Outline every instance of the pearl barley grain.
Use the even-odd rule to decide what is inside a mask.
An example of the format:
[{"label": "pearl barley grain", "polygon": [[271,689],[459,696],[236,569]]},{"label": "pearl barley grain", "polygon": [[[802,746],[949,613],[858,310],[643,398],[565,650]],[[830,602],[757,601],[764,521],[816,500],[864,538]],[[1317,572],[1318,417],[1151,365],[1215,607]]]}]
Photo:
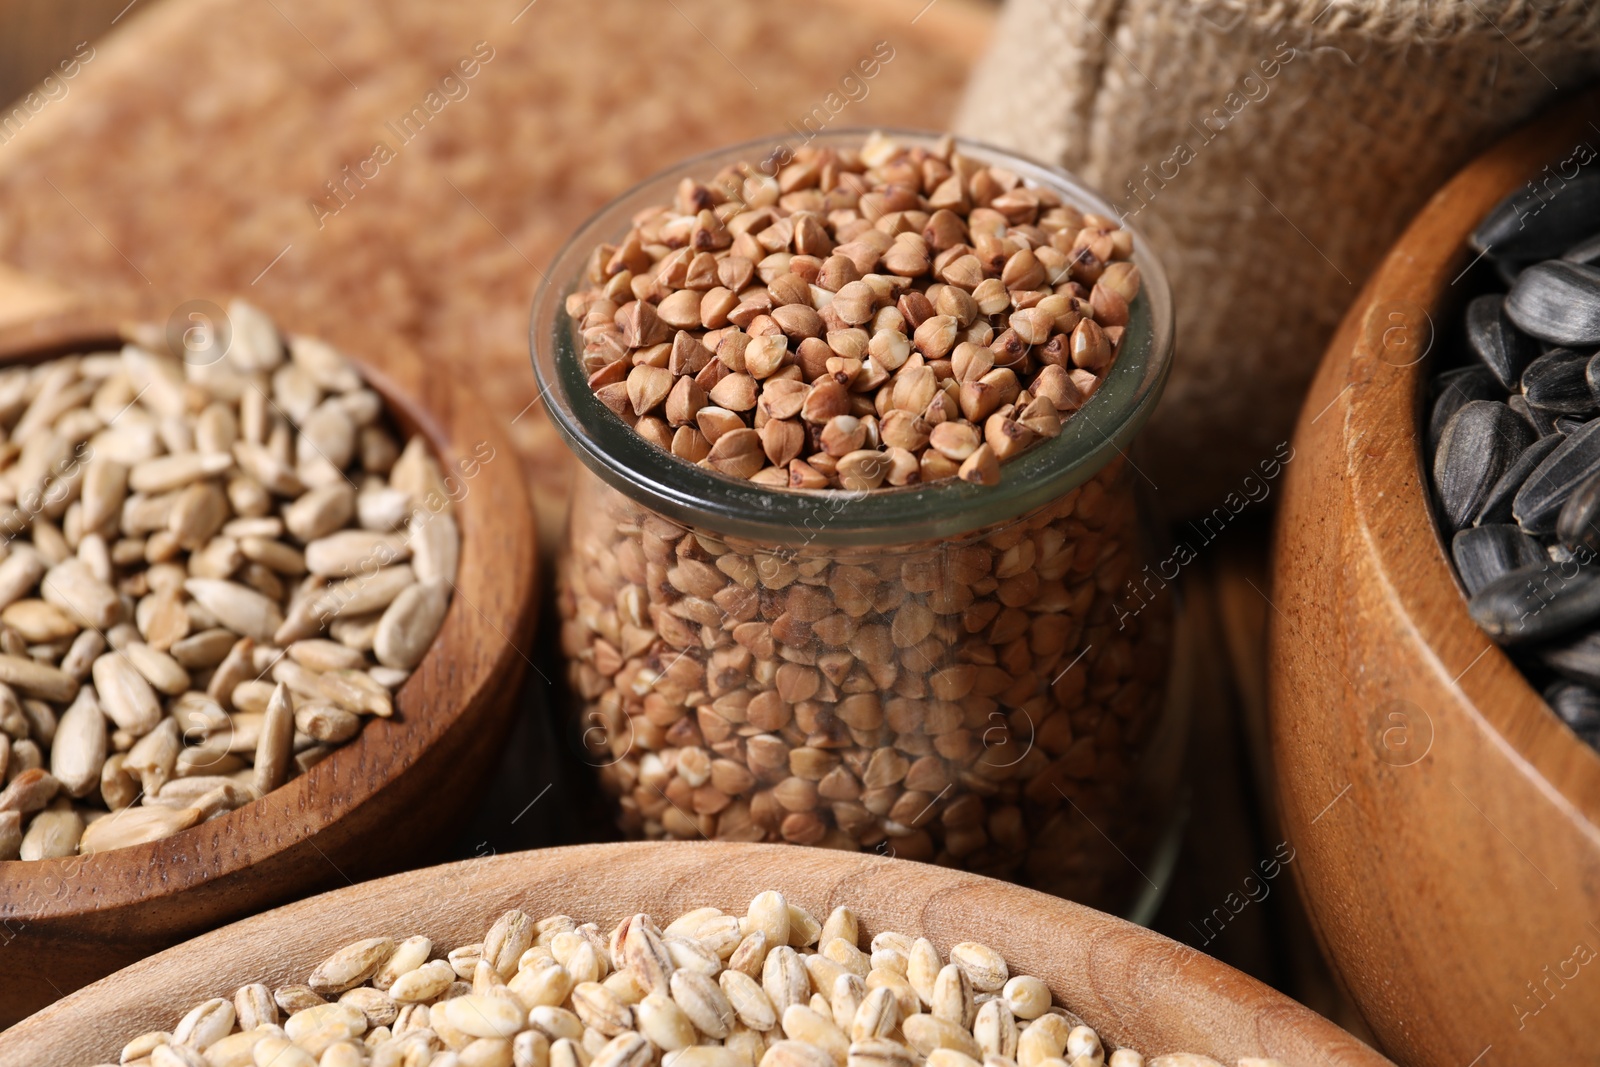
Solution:
[{"label": "pearl barley grain", "polygon": [[[890,957],[922,956],[918,972],[930,970],[972,993],[968,970],[980,959],[984,981],[1009,970],[1001,954],[977,942],[960,942],[943,955],[931,941],[885,930],[874,936],[870,955],[859,946],[860,924],[848,907],[836,907],[824,924],[776,891],[752,899],[743,918],[700,907],[659,929],[649,914],[633,914],[606,937],[598,927],[561,914],[533,922],[524,911],[509,911],[477,942],[430,960],[436,946],[425,936],[365,938],[336,951],[300,985],[248,985],[194,1006],[166,1030],[137,1035],[122,1047],[123,1063],[310,1065],[402,1064],[442,1044],[432,1060],[532,1067],[873,1067],[1016,1067],[1039,1063],[1141,1067],[1147,1061],[1133,1048],[1106,1050],[1098,1032],[1052,1001],[1041,979],[1017,975],[1005,981],[1003,1000],[988,1000],[974,1016],[957,1019],[931,1010],[907,987],[902,998]],[[502,961],[527,939],[537,939],[519,954],[517,980],[535,971],[549,973],[584,952],[600,954],[611,971],[604,984],[588,981],[569,987],[553,1002],[528,1006],[516,985],[501,986],[482,946]],[[781,1013],[751,976],[722,963],[727,926],[749,925],[744,944],[789,932],[791,942],[760,953],[800,984],[781,995],[788,1003]],[[846,971],[833,983],[870,988],[844,1024],[835,1017],[824,993],[819,939],[846,959],[871,959],[866,979]],[[655,943],[684,945],[697,970],[688,970],[644,950]],[[1148,1061],[1152,1067],[1215,1064],[1193,1053],[1167,1053]],[[1005,1003],[1024,1006],[1023,1041]],[[1236,1067],[1278,1067],[1275,1061],[1246,1057]],[[664,971],[671,990],[645,993]],[[453,980],[463,967],[477,977],[471,982]]]}]

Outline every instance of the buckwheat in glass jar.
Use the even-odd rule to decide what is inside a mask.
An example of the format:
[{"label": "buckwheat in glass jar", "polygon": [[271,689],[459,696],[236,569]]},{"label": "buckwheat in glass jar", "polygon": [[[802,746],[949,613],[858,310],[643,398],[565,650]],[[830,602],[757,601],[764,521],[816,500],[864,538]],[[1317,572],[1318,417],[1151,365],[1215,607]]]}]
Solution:
[{"label": "buckwheat in glass jar", "polygon": [[[1105,203],[1064,175],[992,149],[925,136],[842,133],[817,137],[784,165],[767,144],[742,146],[688,163],[626,194],[584,227],[557,260],[533,307],[535,369],[556,424],[581,459],[558,593],[576,732],[632,836],[783,842],[860,849],[968,868],[1114,908],[1147,883],[1140,869],[1171,815],[1184,722],[1166,689],[1174,632],[1167,597],[1130,598],[1125,590],[1147,561],[1131,442],[1158,397],[1172,352],[1171,305],[1163,273],[1135,237],[1116,278],[1134,277],[1134,299],[1093,295],[1107,263],[1085,252],[1081,231],[1113,226]],[[695,233],[720,228],[757,237],[764,256],[724,303],[755,310],[708,338],[652,282],[678,246],[734,255],[757,247]],[[734,394],[833,390],[849,395],[846,418],[796,416],[796,442],[756,442],[765,459],[719,464],[718,440],[767,427],[784,414]],[[935,390],[934,404],[898,422],[945,430],[919,455],[883,434],[913,379]],[[966,219],[925,264],[911,235],[940,228],[939,205],[960,199]],[[655,427],[657,404],[713,446],[698,464]],[[706,397],[696,394],[695,345],[720,361]],[[1070,404],[1035,404],[1053,391],[1045,370],[1079,390]],[[1072,348],[1105,341],[1096,317],[1112,321],[1110,361]],[[659,244],[636,236],[664,204]],[[995,314],[961,312],[979,288]],[[837,294],[867,303],[855,316],[832,306]],[[686,188],[697,223],[677,225]],[[884,333],[903,332],[912,350],[903,354]],[[982,394],[996,383],[1005,396],[998,409]]]}]

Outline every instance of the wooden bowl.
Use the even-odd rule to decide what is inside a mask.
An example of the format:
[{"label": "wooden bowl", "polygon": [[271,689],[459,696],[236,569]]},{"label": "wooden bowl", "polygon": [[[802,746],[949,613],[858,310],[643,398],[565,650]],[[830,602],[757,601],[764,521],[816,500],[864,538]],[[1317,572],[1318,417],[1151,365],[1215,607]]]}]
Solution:
[{"label": "wooden bowl", "polygon": [[[495,419],[447,373],[386,342],[381,366],[357,353],[354,358],[404,430],[427,435],[444,467],[465,489],[455,507],[464,540],[456,593],[436,642],[396,697],[396,716],[368,722],[355,740],[260,801],[161,841],[98,854],[45,861],[0,863],[0,1026],[14,1021],[84,984],[207,929],[317,890],[429,860],[485,780],[506,735],[536,613],[534,524],[517,459]],[[117,330],[82,314],[0,330],[0,364],[35,361],[67,353],[121,348]]]},{"label": "wooden bowl", "polygon": [[1386,1051],[1408,1064],[1553,1063],[1593,1059],[1600,975],[1579,975],[1600,949],[1600,758],[1561,723],[1513,664],[1474,624],[1429,509],[1421,439],[1433,336],[1459,320],[1465,296],[1454,283],[1471,261],[1466,236],[1494,204],[1581,145],[1600,145],[1590,120],[1600,100],[1593,92],[1507,140],[1461,172],[1428,203],[1365,287],[1329,348],[1298,425],[1277,528],[1269,658],[1273,749],[1284,824],[1298,856],[1292,866],[1326,953]]},{"label": "wooden bowl", "polygon": [[705,904],[741,911],[755,893],[774,888],[819,916],[844,903],[856,910],[867,935],[887,928],[927,936],[944,952],[956,941],[978,939],[1001,951],[1014,970],[1040,976],[1056,995],[1108,1039],[1150,1053],[1184,1051],[1208,1053],[1230,1067],[1241,1056],[1272,1056],[1293,1067],[1376,1067],[1388,1061],[1317,1014],[1199,952],[1116,918],[1051,896],[976,875],[900,860],[795,846],[687,842],[589,845],[470,860],[402,874],[315,897],[226,927],[150,958],[77,992],[0,1036],[0,1062],[113,1062],[126,1039],[153,1029],[168,1029],[193,1004],[251,981],[299,982],[336,947],[364,936],[422,934],[433,939],[437,951],[478,940],[498,915],[515,906],[537,916],[563,912],[608,926],[640,910],[662,919]]}]

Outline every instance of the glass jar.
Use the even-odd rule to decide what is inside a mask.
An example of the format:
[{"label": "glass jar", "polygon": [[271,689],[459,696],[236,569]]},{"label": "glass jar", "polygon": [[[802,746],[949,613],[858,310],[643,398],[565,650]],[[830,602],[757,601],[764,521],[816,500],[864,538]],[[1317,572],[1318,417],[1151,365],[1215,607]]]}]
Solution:
[{"label": "glass jar", "polygon": [[[1049,438],[1005,463],[997,486],[951,480],[866,492],[773,490],[685,462],[638,435],[593,395],[580,363],[581,337],[564,307],[594,246],[620,238],[637,210],[669,201],[683,176],[705,180],[729,163],[765,158],[768,145],[750,143],[692,160],[626,193],[583,227],[556,260],[533,305],[532,348],[541,389],[557,427],[580,459],[557,591],[575,726],[630,836],[796,843],[863,850],[972,869],[1105,907],[1122,908],[1146,885],[1150,852],[1175,811],[1185,719],[1183,701],[1166,699],[1174,641],[1172,605],[1165,583],[1142,570],[1151,556],[1129,446],[1157,400],[1171,360],[1173,311],[1164,274],[1136,233],[1133,259],[1144,279],[1115,361],[1096,393]],[[960,141],[960,151],[1054,190],[1078,209],[1114,216],[1114,209],[1066,175],[992,148]],[[856,147],[861,132],[819,135],[814,144]],[[901,142],[933,146],[934,136],[895,132]]]}]

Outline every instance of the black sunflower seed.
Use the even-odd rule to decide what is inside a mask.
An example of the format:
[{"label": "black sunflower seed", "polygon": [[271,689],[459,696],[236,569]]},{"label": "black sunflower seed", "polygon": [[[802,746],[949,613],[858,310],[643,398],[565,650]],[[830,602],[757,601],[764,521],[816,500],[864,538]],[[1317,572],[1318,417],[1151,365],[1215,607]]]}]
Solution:
[{"label": "black sunflower seed", "polygon": [[1473,299],[1468,305],[1466,319],[1468,342],[1473,351],[1508,391],[1516,390],[1524,370],[1539,354],[1537,343],[1517,328],[1505,314],[1502,295],[1488,294]]},{"label": "black sunflower seed", "polygon": [[1479,224],[1470,239],[1474,248],[1500,259],[1536,260],[1560,255],[1573,243],[1574,235],[1595,233],[1600,227],[1600,175],[1585,175],[1568,182],[1554,193],[1526,187],[1504,200]]},{"label": "black sunflower seed", "polygon": [[1600,550],[1600,473],[1580,483],[1566,499],[1558,514],[1555,531],[1561,545],[1573,552],[1595,553]]},{"label": "black sunflower seed", "polygon": [[1586,380],[1593,396],[1600,402],[1600,351],[1591,356],[1586,369]]},{"label": "black sunflower seed", "polygon": [[1569,262],[1595,264],[1600,262],[1600,233],[1570,248],[1560,257]]},{"label": "black sunflower seed", "polygon": [[1595,632],[1539,649],[1535,653],[1537,659],[1567,679],[1589,686],[1600,686],[1600,632]]},{"label": "black sunflower seed", "polygon": [[1490,491],[1518,455],[1536,439],[1530,426],[1505,404],[1493,401],[1472,401],[1463,406],[1447,423],[1434,459],[1434,480],[1444,513],[1454,530],[1465,526],[1481,508]]},{"label": "black sunflower seed", "polygon": [[1470,400],[1503,399],[1506,392],[1486,367],[1474,365],[1453,370],[1437,376],[1433,384],[1434,398],[1428,426],[1428,451],[1432,454],[1450,417]]},{"label": "black sunflower seed", "polygon": [[1547,558],[1536,542],[1513,524],[1491,524],[1460,530],[1452,540],[1451,553],[1461,578],[1470,595],[1474,595],[1502,575],[1542,563]]},{"label": "black sunflower seed", "polygon": [[1494,485],[1474,519],[1475,525],[1514,523],[1513,500],[1528,477],[1563,440],[1560,434],[1552,434],[1535,441],[1520,453]]},{"label": "black sunflower seed", "polygon": [[1557,348],[1531,361],[1524,370],[1521,379],[1522,391],[1531,406],[1562,415],[1586,416],[1600,409],[1588,381],[1587,370],[1591,360],[1589,353],[1566,348]]},{"label": "black sunflower seed", "polygon": [[1545,561],[1507,573],[1492,581],[1471,597],[1468,607],[1472,618],[1493,639],[1503,644],[1517,644],[1541,641],[1563,635],[1600,617],[1600,569]]},{"label": "black sunflower seed", "polygon": [[1600,343],[1600,267],[1550,259],[1529,267],[1521,273],[1505,299],[1505,313],[1517,328],[1535,337],[1565,345],[1590,346]]},{"label": "black sunflower seed", "polygon": [[1513,512],[1518,523],[1524,530],[1535,534],[1552,532],[1561,506],[1577,486],[1600,470],[1600,422],[1590,422],[1574,433],[1563,438],[1561,443],[1526,480],[1514,499]]},{"label": "black sunflower seed", "polygon": [[1551,683],[1543,695],[1547,703],[1568,726],[1587,739],[1600,733],[1600,694],[1585,686],[1566,681]]},{"label": "black sunflower seed", "polygon": [[1575,433],[1588,423],[1590,419],[1571,416],[1564,416],[1553,419],[1553,431],[1555,435],[1570,435]]},{"label": "black sunflower seed", "polygon": [[1518,393],[1509,397],[1507,405],[1532,428],[1536,435],[1542,437],[1560,434],[1555,425],[1556,417],[1553,413],[1541,409],[1533,408],[1522,394]]}]

